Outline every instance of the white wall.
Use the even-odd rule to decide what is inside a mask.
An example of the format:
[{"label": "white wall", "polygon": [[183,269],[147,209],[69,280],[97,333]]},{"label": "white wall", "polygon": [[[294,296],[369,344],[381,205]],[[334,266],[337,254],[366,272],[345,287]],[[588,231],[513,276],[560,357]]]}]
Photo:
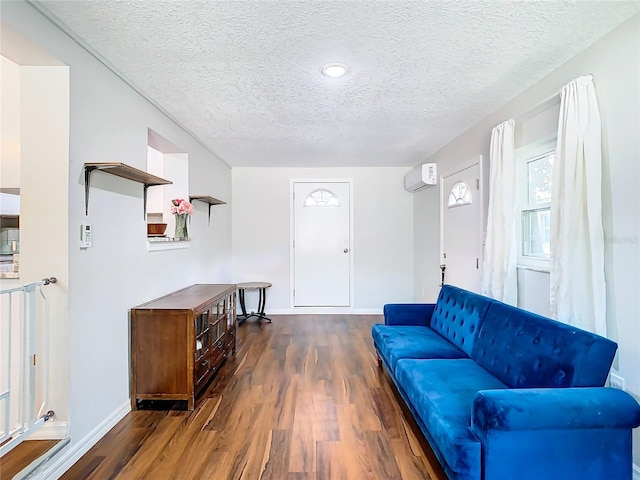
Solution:
[{"label": "white wall", "polygon": [[[606,244],[605,251],[608,311],[607,322],[610,335],[620,345],[614,367],[625,378],[628,391],[640,399],[640,226],[638,182],[640,178],[640,143],[638,139],[640,122],[640,16],[635,16],[616,30],[522,93],[426,160],[448,167],[479,154],[488,155],[491,130],[494,126],[509,118],[519,118],[556,93],[567,83],[580,75],[593,74],[602,118],[603,144],[603,218]],[[438,236],[430,234],[430,229],[438,220],[438,200],[436,192],[426,191],[415,196],[414,216],[429,219],[415,224],[416,295],[425,300],[435,300],[437,293],[436,279],[438,259]],[[640,433],[635,430],[634,456],[636,465],[640,465]],[[545,287],[540,281],[529,278],[535,282],[526,292],[542,291]],[[427,291],[421,295],[423,285]]]},{"label": "white wall", "polygon": [[550,274],[547,272],[538,271],[525,268],[519,268],[517,273],[518,291],[518,306],[526,310],[548,317],[550,316]]},{"label": "white wall", "polygon": [[[190,225],[191,249],[147,253],[146,248],[146,225],[143,214],[142,185],[100,172],[93,173],[89,215],[85,217],[83,162],[122,162],[142,170],[146,168],[149,127],[189,153],[189,193],[200,195],[209,194],[229,202],[231,185],[230,169],[170,120],[32,8],[24,2],[2,2],[2,20],[26,38],[41,46],[69,67],[70,83],[70,118],[68,175],[63,181],[68,183],[69,195],[62,217],[68,215],[69,314],[68,321],[69,399],[72,445],[83,440],[115,413],[127,408],[129,396],[129,351],[128,310],[133,306],[196,282],[227,282],[231,280],[230,210],[228,206],[219,207],[214,214],[217,228],[207,226],[207,205],[197,206]],[[90,223],[94,226],[93,248],[80,251],[78,233],[80,223]]]},{"label": "white wall", "polygon": [[[164,201],[164,186],[159,186],[156,188],[149,188],[147,195],[147,212],[152,214],[154,216],[161,215],[165,208]],[[157,176],[163,178],[164,168],[164,157],[163,153],[150,146],[147,151],[147,172]],[[148,221],[150,220],[148,216]]]},{"label": "white wall", "polygon": [[[188,165],[189,161],[187,153],[164,153],[163,158],[164,170],[163,172],[164,178],[171,178],[174,183],[161,187],[163,191],[163,222],[168,224],[166,234],[173,237],[175,233],[176,216],[171,214],[172,202],[173,199],[189,199],[189,172]],[[188,227],[189,235],[191,235],[190,229]],[[189,222],[186,226],[190,227]]]},{"label": "white wall", "polygon": [[69,113],[69,68],[56,66],[22,66],[21,74],[21,196],[20,235],[21,245],[19,282],[23,284],[54,276],[58,279],[57,283],[44,289],[49,302],[49,401],[49,407],[56,412],[55,422],[65,425],[69,418],[68,375],[68,336],[69,242],[68,203]]},{"label": "white wall", "polygon": [[0,150],[0,188],[20,188],[20,67],[16,64],[3,56],[0,56],[0,110],[1,114],[0,121]]},{"label": "white wall", "polygon": [[[234,168],[232,172],[233,196],[233,263],[234,281],[268,281],[274,285],[267,292],[266,312],[286,313],[290,311],[290,183],[291,179],[353,179],[354,225],[353,253],[354,257],[354,311],[380,311],[384,303],[411,301],[413,294],[413,213],[413,195],[403,190],[403,178],[408,168]],[[255,300],[247,298],[247,309],[251,308],[249,304]]]}]

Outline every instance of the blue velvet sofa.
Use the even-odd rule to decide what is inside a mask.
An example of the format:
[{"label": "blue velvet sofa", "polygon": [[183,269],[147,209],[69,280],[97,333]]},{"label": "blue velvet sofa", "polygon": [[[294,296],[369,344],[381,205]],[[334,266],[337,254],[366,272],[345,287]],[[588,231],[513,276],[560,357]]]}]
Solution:
[{"label": "blue velvet sofa", "polygon": [[449,478],[453,480],[601,480],[605,479],[628,480],[632,477],[632,429],[640,425],[640,405],[627,393],[604,386],[618,345],[608,339],[446,284],[441,290],[436,304],[391,304],[384,307],[385,324],[374,325],[372,333],[380,364],[386,369]]}]

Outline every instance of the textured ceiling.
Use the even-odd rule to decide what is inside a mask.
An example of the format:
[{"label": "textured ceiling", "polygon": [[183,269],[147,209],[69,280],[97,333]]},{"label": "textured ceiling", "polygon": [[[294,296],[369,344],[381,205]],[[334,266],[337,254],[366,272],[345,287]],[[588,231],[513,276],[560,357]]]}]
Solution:
[{"label": "textured ceiling", "polygon": [[[48,0],[37,5],[47,10],[114,66],[129,81],[181,123],[230,166],[413,166],[622,23],[640,10],[640,2],[592,1],[551,2],[457,1],[224,1],[153,1],[149,0],[67,1]],[[342,79],[323,78],[319,67],[331,61],[349,64],[351,73]]]}]

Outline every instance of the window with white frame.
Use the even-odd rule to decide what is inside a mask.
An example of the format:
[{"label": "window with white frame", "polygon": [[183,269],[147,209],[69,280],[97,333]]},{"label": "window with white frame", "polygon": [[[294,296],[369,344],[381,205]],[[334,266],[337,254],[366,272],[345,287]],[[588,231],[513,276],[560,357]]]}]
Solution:
[{"label": "window with white frame", "polygon": [[452,187],[451,191],[449,195],[448,204],[448,208],[471,204],[472,201],[471,194],[467,185],[461,181],[457,181]]},{"label": "window with white frame", "polygon": [[535,267],[549,269],[550,249],[550,219],[552,184],[552,173],[556,143],[554,138],[526,146],[516,151],[516,191],[517,203],[516,220],[518,243],[518,265],[523,266]]},{"label": "window with white frame", "polygon": [[321,189],[317,189],[310,193],[306,198],[304,202],[304,207],[339,207],[340,203],[338,199],[332,191]]}]

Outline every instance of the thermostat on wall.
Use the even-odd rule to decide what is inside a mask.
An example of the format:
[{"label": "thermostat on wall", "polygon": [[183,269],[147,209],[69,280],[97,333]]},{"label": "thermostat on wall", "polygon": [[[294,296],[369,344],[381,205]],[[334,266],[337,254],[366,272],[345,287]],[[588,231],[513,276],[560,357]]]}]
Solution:
[{"label": "thermostat on wall", "polygon": [[80,241],[80,248],[88,248],[92,246],[91,233],[92,229],[90,224],[81,224]]}]

